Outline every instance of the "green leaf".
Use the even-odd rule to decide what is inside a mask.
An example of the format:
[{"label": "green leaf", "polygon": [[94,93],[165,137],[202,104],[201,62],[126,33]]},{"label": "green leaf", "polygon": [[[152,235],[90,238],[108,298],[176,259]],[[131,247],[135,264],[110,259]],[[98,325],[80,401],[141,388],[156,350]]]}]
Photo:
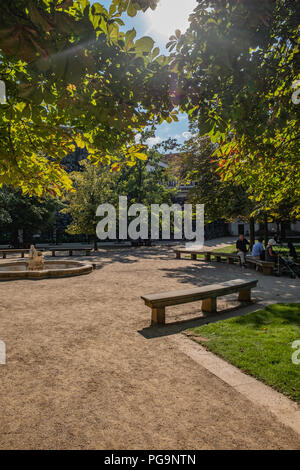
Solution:
[{"label": "green leaf", "polygon": [[135,49],[139,52],[145,52],[147,53],[151,51],[154,45],[154,40],[151,38],[147,36],[146,36],[139,39],[135,42]]}]

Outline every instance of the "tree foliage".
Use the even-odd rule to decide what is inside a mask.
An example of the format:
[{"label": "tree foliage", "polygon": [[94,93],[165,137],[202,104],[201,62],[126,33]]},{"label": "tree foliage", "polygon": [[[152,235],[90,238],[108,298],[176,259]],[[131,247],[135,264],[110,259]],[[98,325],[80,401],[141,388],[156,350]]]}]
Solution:
[{"label": "tree foliage", "polygon": [[33,235],[42,230],[50,227],[53,222],[53,215],[58,205],[57,199],[47,196],[43,199],[28,196],[23,194],[21,190],[6,186],[3,186],[0,190],[0,230],[7,237],[6,242],[14,246],[18,246],[19,242],[18,237],[18,231],[22,229],[23,235],[23,241],[25,246],[29,246],[33,241]]},{"label": "tree foliage", "polygon": [[61,212],[70,214],[72,218],[72,222],[67,229],[67,233],[72,234],[86,234],[96,236],[96,226],[98,222],[96,215],[96,210],[99,205],[104,203],[117,204],[117,196],[114,190],[114,185],[117,179],[116,173],[112,173],[109,168],[102,165],[95,165],[88,160],[81,161],[82,171],[75,171],[70,174],[73,182],[74,191],[67,193],[65,199],[65,207]]},{"label": "tree foliage", "polygon": [[180,184],[188,184],[195,183],[188,192],[187,199],[187,203],[201,204],[205,204],[205,222],[209,223],[220,219],[233,220],[237,218],[246,220],[249,219],[249,215],[253,209],[253,205],[249,199],[245,189],[242,185],[226,181],[222,181],[217,172],[218,164],[213,156],[215,148],[208,137],[193,136],[192,138],[185,142],[180,151],[179,157],[174,171]]},{"label": "tree foliage", "polygon": [[149,36],[135,40],[135,31],[120,32],[120,26],[124,25],[120,14],[126,10],[132,15],[140,9],[155,8],[156,2],[152,0],[142,0],[126,2],[113,0],[109,11],[99,3],[90,4],[88,0],[17,0],[13,2],[6,2],[2,7],[0,23],[0,79],[6,83],[7,104],[0,105],[0,182],[19,186],[26,192],[42,195],[45,190],[58,194],[71,187],[71,182],[60,163],[62,158],[74,149],[74,142],[80,147],[86,147],[93,161],[110,163],[119,152],[131,161],[143,156],[142,148],[134,143],[135,134],[153,122],[176,118],[176,112],[170,117],[171,107],[169,99],[171,73],[168,67],[168,59],[162,55]]},{"label": "tree foliage", "polygon": [[197,125],[201,135],[209,135],[213,142],[218,144],[216,155],[219,161],[219,173],[225,181],[235,181],[247,187],[258,211],[274,212],[288,199],[291,215],[299,213],[300,188],[299,141],[299,106],[292,102],[293,85],[299,77],[299,29],[300,3],[292,0],[200,0],[190,19],[192,24],[184,36],[178,30],[168,44],[172,54],[172,70],[177,73],[178,81],[174,98]]},{"label": "tree foliage", "polygon": [[161,166],[160,162],[161,156],[157,151],[148,149],[147,154],[148,154],[147,161],[138,160],[135,164],[132,161],[129,165],[124,162],[119,168],[117,172],[112,172],[109,166],[99,165],[94,165],[90,160],[82,160],[82,171],[76,171],[71,173],[71,177],[73,181],[74,191],[67,193],[65,199],[65,207],[62,212],[70,214],[72,218],[72,221],[66,231],[71,234],[88,234],[96,236],[96,227],[99,220],[96,216],[97,207],[101,204],[108,203],[114,206],[118,215],[119,196],[127,196],[129,205],[137,203],[143,204],[149,209],[151,204],[155,204],[170,203],[173,190],[167,187],[168,174],[165,167]]}]

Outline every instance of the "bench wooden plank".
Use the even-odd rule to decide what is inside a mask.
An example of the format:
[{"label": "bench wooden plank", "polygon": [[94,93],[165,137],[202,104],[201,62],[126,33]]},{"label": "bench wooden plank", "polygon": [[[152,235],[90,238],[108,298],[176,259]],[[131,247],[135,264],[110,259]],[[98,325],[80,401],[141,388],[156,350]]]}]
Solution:
[{"label": "bench wooden plank", "polygon": [[69,256],[72,256],[74,251],[85,251],[87,257],[88,256],[91,254],[92,248],[93,247],[87,248],[89,247],[47,247],[46,250],[51,251],[52,255],[52,257],[55,257],[55,254],[58,250],[58,252],[65,251],[69,252]]},{"label": "bench wooden plank", "polygon": [[216,301],[217,297],[230,294],[236,292],[240,293],[238,299],[241,301],[251,301],[251,288],[256,287],[258,281],[254,279],[250,280],[234,279],[236,280],[226,281],[220,284],[214,284],[191,289],[172,291],[156,294],[149,294],[141,297],[144,301],[146,305],[152,309],[152,324],[165,324],[165,307],[176,305],[202,300],[202,309],[204,312],[215,313],[217,310],[217,305]]},{"label": "bench wooden plank", "polygon": [[196,260],[197,259],[197,255],[204,255],[206,261],[210,260],[210,258],[211,252],[200,250],[199,251],[194,249],[175,249],[176,259],[181,259],[181,255],[184,254],[190,254],[192,259]]},{"label": "bench wooden plank", "polygon": [[4,260],[5,258],[6,260],[7,254],[20,253],[22,259],[23,258],[25,253],[29,253],[29,249],[2,249],[0,252],[2,255]]},{"label": "bench wooden plank", "polygon": [[236,254],[232,253],[216,252],[213,252],[212,254],[217,262],[221,262],[222,260],[222,258],[226,258],[227,263],[229,264],[233,264],[235,260],[236,261],[240,261],[240,257]]},{"label": "bench wooden plank", "polygon": [[142,297],[146,304],[161,306],[175,305],[187,302],[197,301],[212,296],[227,295],[225,294],[235,292],[239,289],[243,289],[255,287],[258,281],[254,280],[247,281],[240,279],[236,279],[217,284],[213,284],[197,288],[182,290],[171,291],[163,293],[146,295]]},{"label": "bench wooden plank", "polygon": [[237,254],[231,253],[220,252],[191,250],[185,249],[177,249],[173,251],[175,251],[176,257],[177,259],[181,259],[181,255],[184,254],[189,254],[191,255],[191,259],[197,259],[197,255],[203,255],[205,259],[205,261],[211,261],[211,257],[213,256],[217,262],[221,262],[222,258],[226,258],[226,260],[228,264],[233,264],[235,260],[236,261],[240,261],[240,257]]}]

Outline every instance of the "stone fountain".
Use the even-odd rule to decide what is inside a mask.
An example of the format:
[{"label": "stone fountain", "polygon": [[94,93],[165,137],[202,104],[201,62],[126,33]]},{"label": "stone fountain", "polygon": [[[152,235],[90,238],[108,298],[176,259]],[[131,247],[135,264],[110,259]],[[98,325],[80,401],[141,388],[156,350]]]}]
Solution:
[{"label": "stone fountain", "polygon": [[4,263],[0,262],[0,280],[4,281],[22,279],[39,279],[78,276],[79,275],[91,273],[94,267],[90,264],[85,262],[69,260],[57,260],[53,261],[44,260],[42,252],[36,250],[35,246],[31,244],[28,260],[6,262]]},{"label": "stone fountain", "polygon": [[35,246],[31,245],[29,253],[29,257],[28,268],[29,271],[33,271],[37,270],[39,271],[44,269],[44,265],[43,256],[42,252],[36,250]]}]

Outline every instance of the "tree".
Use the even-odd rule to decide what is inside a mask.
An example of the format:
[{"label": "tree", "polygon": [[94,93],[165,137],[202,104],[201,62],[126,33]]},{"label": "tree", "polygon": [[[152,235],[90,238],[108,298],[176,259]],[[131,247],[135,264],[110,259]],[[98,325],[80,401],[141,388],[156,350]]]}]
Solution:
[{"label": "tree", "polygon": [[71,178],[73,182],[74,191],[67,193],[65,199],[66,206],[61,212],[71,214],[72,220],[66,231],[70,234],[89,234],[94,240],[94,247],[97,251],[97,245],[96,228],[98,221],[96,214],[97,207],[103,203],[117,204],[117,196],[114,190],[114,184],[116,180],[116,174],[111,172],[109,167],[97,166],[92,163],[88,160],[81,161],[82,171],[75,171],[71,173]]},{"label": "tree", "polygon": [[289,200],[290,216],[299,213],[300,187],[299,142],[299,112],[292,100],[295,82],[299,77],[299,47],[298,20],[300,13],[300,3],[292,0],[229,0],[225,2],[218,0],[199,0],[198,5],[190,17],[191,23],[187,33],[182,36],[179,30],[170,40],[169,47],[173,51],[171,68],[178,76],[177,87],[173,94],[173,100],[189,113],[190,119],[197,124],[200,135],[209,135],[213,142],[218,144],[216,155],[220,162],[219,172],[224,181],[234,181],[245,186],[259,211],[275,212],[284,201]]},{"label": "tree", "polygon": [[88,0],[17,0],[13,2],[6,2],[2,7],[0,23],[0,79],[6,83],[7,103],[0,105],[0,182],[20,187],[26,192],[41,195],[46,191],[57,194],[71,187],[71,181],[61,165],[62,158],[74,149],[74,141],[80,147],[86,147],[93,161],[109,163],[120,153],[131,161],[138,159],[143,155],[141,146],[134,144],[135,134],[157,120],[176,119],[176,113],[170,114],[172,110],[169,99],[170,85],[169,59],[160,55],[159,48],[154,48],[154,42],[149,36],[135,40],[135,31],[120,32],[123,22],[119,15],[126,10],[132,16],[140,9],[154,8],[157,2],[153,0],[121,1],[113,0],[109,11],[99,3],[90,4]]},{"label": "tree", "polygon": [[[33,241],[33,235],[42,230],[51,226],[55,210],[59,206],[57,201],[54,197],[47,196],[43,199],[39,199],[33,196],[24,195],[21,191],[4,185],[0,190],[0,230],[7,237],[6,241],[14,247],[19,247],[20,245],[29,246]],[[22,238],[23,242],[19,239]]]},{"label": "tree", "polygon": [[160,165],[161,155],[154,150],[148,150],[148,157],[147,161],[137,161],[136,163],[124,162],[115,167],[113,172],[109,166],[97,166],[93,164],[88,160],[82,161],[82,171],[70,173],[74,186],[74,191],[66,193],[66,206],[62,212],[71,214],[72,221],[66,231],[71,234],[80,234],[84,233],[93,236],[95,249],[97,249],[96,227],[99,220],[96,216],[97,207],[101,204],[108,203],[112,204],[116,209],[116,213],[118,218],[118,212],[119,196],[127,196],[129,205],[136,203],[140,203],[145,205],[149,210],[151,204],[171,203],[171,195],[174,191],[167,188],[167,175],[166,168]]},{"label": "tree", "polygon": [[154,149],[148,149],[147,153],[148,157],[147,161],[139,161],[130,167],[124,165],[120,173],[120,177],[116,186],[116,190],[119,195],[126,195],[128,199],[128,203],[133,204],[138,203],[143,204],[150,210],[151,204],[155,204],[170,203],[172,194],[175,193],[173,189],[168,188],[167,183],[169,178],[167,169],[162,163],[163,155]]},{"label": "tree", "polygon": [[215,150],[215,146],[213,145],[208,137],[194,137],[185,142],[181,150],[180,177],[181,181],[189,182],[193,181],[195,185],[189,192],[187,200],[189,202],[205,204],[205,214],[206,222],[209,223],[219,219],[232,220],[236,218],[249,219],[249,214],[251,213],[252,205],[244,188],[240,185],[222,181],[215,170],[218,168],[218,163],[212,156]]}]

